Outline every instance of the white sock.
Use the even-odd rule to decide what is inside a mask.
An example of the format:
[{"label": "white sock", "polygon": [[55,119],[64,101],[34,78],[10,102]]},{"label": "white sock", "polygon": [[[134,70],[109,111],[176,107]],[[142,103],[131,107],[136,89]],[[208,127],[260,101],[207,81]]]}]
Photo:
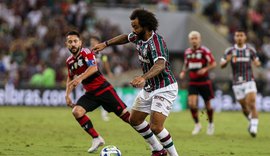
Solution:
[{"label": "white sock", "polygon": [[250,125],[252,130],[253,128],[257,133],[257,129],[259,122],[258,118],[252,118],[250,121]]},{"label": "white sock", "polygon": [[159,151],[163,149],[163,147],[153,133],[150,128],[150,126],[145,120],[144,122],[137,126],[133,126],[134,129],[142,136],[143,136],[147,143],[149,144],[152,151]]},{"label": "white sock", "polygon": [[178,154],[172,140],[172,138],[167,130],[165,128],[158,134],[157,135],[157,136],[159,139],[164,148],[166,148],[169,153],[170,156],[178,156]]}]

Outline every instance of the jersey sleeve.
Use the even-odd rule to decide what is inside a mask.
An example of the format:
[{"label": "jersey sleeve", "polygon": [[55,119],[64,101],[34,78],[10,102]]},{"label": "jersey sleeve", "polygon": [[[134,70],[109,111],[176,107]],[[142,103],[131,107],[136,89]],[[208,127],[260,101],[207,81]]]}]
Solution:
[{"label": "jersey sleeve", "polygon": [[97,63],[94,53],[89,50],[90,49],[85,48],[83,53],[82,54],[86,63],[88,67],[92,66],[96,66],[97,64]]},{"label": "jersey sleeve", "polygon": [[150,48],[152,55],[152,57],[155,63],[158,59],[164,59],[166,61],[168,60],[165,58],[169,57],[166,55],[168,55],[166,45],[163,39],[162,38],[158,38],[157,35],[153,35],[153,39],[151,43],[150,41]]},{"label": "jersey sleeve", "polygon": [[206,57],[207,62],[211,64],[211,63],[215,62],[215,61],[214,57],[212,53],[209,49],[205,47],[204,49],[205,55],[205,59]]},{"label": "jersey sleeve", "polygon": [[226,49],[222,58],[221,57],[221,62],[225,62],[224,61],[226,62],[227,60],[227,56],[232,54],[232,47],[230,47]]},{"label": "jersey sleeve", "polygon": [[128,36],[128,38],[129,42],[136,43],[137,43],[138,39],[138,37],[135,33],[131,32]]},{"label": "jersey sleeve", "polygon": [[250,52],[250,56],[251,60],[258,60],[259,58],[255,49],[256,48],[250,47],[249,46]]}]

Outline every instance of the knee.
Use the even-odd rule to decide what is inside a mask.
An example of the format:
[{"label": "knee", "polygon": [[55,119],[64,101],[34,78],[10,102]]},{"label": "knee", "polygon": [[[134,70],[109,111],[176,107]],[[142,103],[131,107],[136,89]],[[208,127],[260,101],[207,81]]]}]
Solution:
[{"label": "knee", "polygon": [[131,115],[129,119],[129,120],[131,126],[136,126],[140,125],[143,121],[141,121],[135,118]]},{"label": "knee", "polygon": [[211,101],[207,101],[206,103],[205,101],[205,106],[206,110],[212,110],[212,108],[210,102]]},{"label": "knee", "polygon": [[155,124],[150,124],[150,128],[154,134],[158,134],[163,130],[163,126]]},{"label": "knee", "polygon": [[77,119],[78,118],[82,117],[85,113],[85,110],[83,108],[75,106],[72,111],[73,116]]},{"label": "knee", "polygon": [[189,108],[194,109],[198,108],[197,107],[196,103],[192,102],[194,101],[190,101],[188,102]]}]

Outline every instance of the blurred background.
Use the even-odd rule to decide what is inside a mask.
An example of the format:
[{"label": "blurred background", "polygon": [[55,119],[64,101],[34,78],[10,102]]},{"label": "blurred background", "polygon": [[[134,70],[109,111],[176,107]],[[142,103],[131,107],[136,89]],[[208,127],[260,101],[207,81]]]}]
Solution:
[{"label": "blurred background", "polygon": [[[262,62],[262,67],[254,70],[258,91],[257,106],[260,111],[270,111],[270,1],[266,0],[95,0],[16,0],[0,0],[0,105],[65,105],[65,85],[67,73],[65,61],[69,54],[64,44],[65,40],[65,35],[69,30],[76,29],[81,33],[85,48],[90,46],[90,36],[97,36],[104,41],[122,33],[127,33],[131,32],[129,16],[134,8],[142,7],[154,12],[159,20],[158,33],[164,37],[170,52],[170,61],[175,75],[179,82],[179,96],[174,107],[175,111],[186,109],[187,91],[187,80],[180,81],[178,75],[182,68],[184,50],[189,47],[187,35],[191,30],[196,30],[202,33],[203,45],[207,46],[212,52],[218,63],[225,49],[233,44],[233,32],[239,28],[248,29],[248,43],[255,47]],[[132,44],[113,46],[103,51],[105,58],[101,56],[101,62],[100,69],[112,84],[116,87],[118,92],[127,105],[131,106],[137,90],[129,87],[129,81],[136,75],[141,73],[136,51]],[[212,101],[216,111],[227,110],[240,110],[240,106],[235,104],[231,86],[231,70],[229,66],[224,71],[218,67],[209,74],[213,81],[217,97]],[[77,89],[74,93],[74,100],[82,94],[82,89]],[[109,66],[110,74],[106,68],[105,61]],[[201,99],[199,104],[203,107]]]}]

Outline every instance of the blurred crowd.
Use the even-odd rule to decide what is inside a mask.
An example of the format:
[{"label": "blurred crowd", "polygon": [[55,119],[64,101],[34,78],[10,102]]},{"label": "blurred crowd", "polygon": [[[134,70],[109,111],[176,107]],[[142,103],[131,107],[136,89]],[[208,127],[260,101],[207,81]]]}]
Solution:
[{"label": "blurred crowd", "polygon": [[[70,55],[64,44],[65,40],[65,34],[70,30],[76,29],[81,33],[85,48],[91,45],[89,39],[91,35],[97,36],[104,40],[108,39],[121,33],[116,25],[112,25],[108,20],[98,20],[95,15],[95,12],[90,1],[71,0],[67,1],[39,0],[0,0],[0,79],[2,84],[11,83],[17,86],[26,86],[30,85],[40,87],[55,87],[55,85],[65,86],[67,72],[65,65],[66,58]],[[111,69],[114,74],[120,74],[126,70],[139,67],[134,56],[134,50],[128,46],[120,46],[107,49],[105,53],[109,56]]]},{"label": "blurred crowd", "polygon": [[[85,47],[91,47],[89,37],[98,36],[103,41],[122,33],[121,32],[118,25],[113,25],[107,20],[101,20],[96,17],[93,5],[102,5],[108,7],[120,6],[131,7],[137,7],[143,3],[155,6],[157,10],[170,11],[177,11],[177,10],[194,12],[206,16],[215,26],[217,31],[223,35],[231,42],[233,42],[233,34],[236,29],[240,27],[246,29],[248,33],[249,42],[255,46],[263,63],[263,67],[268,71],[264,79],[270,82],[270,0],[167,0],[99,0],[99,1],[85,0],[0,0],[0,85],[7,83],[11,83],[17,86],[31,86],[46,87],[65,86],[67,72],[65,65],[66,58],[70,55],[64,44],[65,40],[65,35],[69,30],[76,29],[81,33]],[[139,68],[139,65],[135,50],[129,43],[128,45],[111,47],[104,52],[107,56],[111,70],[114,75],[119,75],[127,70]]]}]

